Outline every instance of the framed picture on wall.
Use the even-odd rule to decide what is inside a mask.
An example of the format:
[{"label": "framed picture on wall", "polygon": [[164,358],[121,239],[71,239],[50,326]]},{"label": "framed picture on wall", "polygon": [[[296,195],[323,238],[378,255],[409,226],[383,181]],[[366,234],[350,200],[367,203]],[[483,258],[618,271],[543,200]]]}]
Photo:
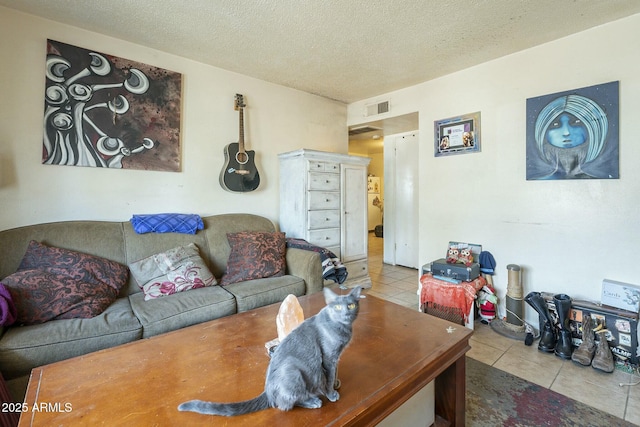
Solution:
[{"label": "framed picture on wall", "polygon": [[619,81],[608,83],[540,96],[527,99],[526,180],[604,179],[619,179]]},{"label": "framed picture on wall", "polygon": [[161,68],[52,40],[47,40],[44,128],[42,164],[164,171],[180,171],[181,74]]},{"label": "framed picture on wall", "polygon": [[448,155],[476,152],[480,152],[480,112],[476,112],[470,114],[439,120],[434,122],[434,154],[436,157]]}]

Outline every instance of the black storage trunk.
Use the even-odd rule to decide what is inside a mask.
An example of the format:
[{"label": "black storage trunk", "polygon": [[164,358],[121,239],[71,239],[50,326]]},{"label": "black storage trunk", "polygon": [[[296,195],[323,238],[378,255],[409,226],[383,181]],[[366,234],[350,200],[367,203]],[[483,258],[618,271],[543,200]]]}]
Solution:
[{"label": "black storage trunk", "polygon": [[468,267],[463,264],[450,264],[445,262],[447,261],[443,258],[432,262],[431,265],[431,273],[434,275],[447,277],[464,281],[471,281],[476,279],[480,274],[480,267],[479,263],[474,263]]}]

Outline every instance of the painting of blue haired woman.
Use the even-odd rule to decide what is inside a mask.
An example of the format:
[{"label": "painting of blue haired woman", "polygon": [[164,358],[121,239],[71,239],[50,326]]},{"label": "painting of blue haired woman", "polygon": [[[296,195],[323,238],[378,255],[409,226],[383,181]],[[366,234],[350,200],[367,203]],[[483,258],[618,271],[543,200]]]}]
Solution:
[{"label": "painting of blue haired woman", "polygon": [[527,126],[527,180],[586,179],[595,178],[606,179],[619,178],[618,150],[618,81],[601,85],[527,100],[528,121]]}]

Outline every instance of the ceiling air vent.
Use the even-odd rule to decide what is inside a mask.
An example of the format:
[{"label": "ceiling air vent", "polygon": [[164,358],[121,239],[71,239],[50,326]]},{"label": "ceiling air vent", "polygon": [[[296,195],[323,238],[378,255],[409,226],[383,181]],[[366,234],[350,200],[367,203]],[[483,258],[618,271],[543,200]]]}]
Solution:
[{"label": "ceiling air vent", "polygon": [[379,103],[367,105],[366,107],[365,116],[369,116],[381,114],[389,112],[389,101],[385,101]]},{"label": "ceiling air vent", "polygon": [[365,126],[355,127],[350,129],[349,131],[349,135],[352,136],[370,132],[379,131],[381,130],[381,128],[364,125]]}]

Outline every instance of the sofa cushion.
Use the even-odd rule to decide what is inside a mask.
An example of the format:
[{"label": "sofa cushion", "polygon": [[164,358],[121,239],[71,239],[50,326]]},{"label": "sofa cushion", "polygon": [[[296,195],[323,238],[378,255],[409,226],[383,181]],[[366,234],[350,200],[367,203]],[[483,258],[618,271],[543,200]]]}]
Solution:
[{"label": "sofa cushion", "polygon": [[101,282],[93,284],[66,274],[55,273],[34,269],[29,269],[16,272],[1,281],[9,291],[17,309],[17,315],[16,324],[31,325],[45,322],[56,319],[85,318],[91,318],[100,314],[111,304],[116,300],[118,292],[111,287]]},{"label": "sofa cushion", "polygon": [[228,233],[227,236],[231,250],[227,264],[227,269],[221,280],[221,285],[226,286],[230,284],[255,279],[283,276],[287,267],[285,258],[286,246],[285,233],[279,232],[261,232],[251,231],[247,232]]},{"label": "sofa cushion", "polygon": [[301,296],[305,294],[306,288],[304,280],[296,276],[286,275],[285,276],[256,279],[244,282],[234,283],[223,288],[235,296],[238,310],[238,312],[242,312],[283,301],[287,295],[292,294],[296,296]]},{"label": "sofa cushion", "polygon": [[11,379],[29,374],[32,368],[137,340],[142,337],[142,327],[133,313],[128,298],[119,298],[98,316],[90,319],[71,319],[55,320],[41,324],[29,326],[15,326],[6,328],[0,343],[0,366],[6,379]]},{"label": "sofa cushion", "polygon": [[133,294],[129,296],[132,308],[143,327],[143,339],[156,335],[236,313],[236,302],[232,294],[219,286],[210,286],[151,300],[145,301],[142,293]]},{"label": "sofa cushion", "polygon": [[145,295],[145,300],[148,300],[189,290],[218,284],[216,280],[205,264],[195,244],[191,243],[185,246],[179,246],[132,263],[129,267],[132,274]]}]

